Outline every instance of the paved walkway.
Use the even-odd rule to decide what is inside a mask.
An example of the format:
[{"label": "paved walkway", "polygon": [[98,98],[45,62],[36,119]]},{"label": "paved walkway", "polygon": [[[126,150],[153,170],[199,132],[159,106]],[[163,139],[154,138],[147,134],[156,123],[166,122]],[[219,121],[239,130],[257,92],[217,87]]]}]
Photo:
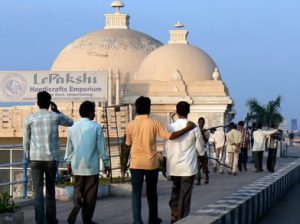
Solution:
[{"label": "paved walkway", "polygon": [[[249,184],[262,177],[268,174],[268,172],[256,173],[254,171],[253,164],[248,164],[248,171],[240,173],[236,176],[230,176],[226,174],[210,173],[210,182],[208,185],[194,186],[191,207],[191,214],[195,214],[198,210],[227,196],[244,186]],[[127,224],[132,223],[131,208],[131,197],[107,197],[97,201],[97,205],[94,216],[94,221],[98,223],[117,224]],[[163,219],[163,223],[170,223],[170,212],[168,204],[171,188],[171,182],[161,178],[158,185],[159,203],[159,216]],[[65,223],[68,215],[72,207],[72,202],[57,202],[57,215],[60,223]],[[34,215],[34,210],[32,206],[24,206],[25,223],[29,223],[32,222]],[[284,166],[296,158],[280,158],[277,164],[277,169]],[[147,210],[147,204],[146,197],[143,197],[143,217],[144,223],[146,223],[148,213]],[[295,155],[300,155],[300,147],[293,147],[290,151]],[[79,215],[77,223],[81,223],[81,219]],[[271,223],[281,223],[283,222],[273,222]]]}]

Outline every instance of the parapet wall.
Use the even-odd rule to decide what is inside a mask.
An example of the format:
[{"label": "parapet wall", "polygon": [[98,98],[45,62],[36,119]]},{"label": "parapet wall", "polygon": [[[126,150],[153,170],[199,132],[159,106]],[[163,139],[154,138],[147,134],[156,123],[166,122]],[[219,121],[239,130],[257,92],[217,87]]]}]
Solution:
[{"label": "parapet wall", "polygon": [[177,222],[179,224],[249,224],[258,223],[274,205],[277,202],[285,195],[290,188],[300,180],[300,159],[290,163],[276,172],[268,175],[241,189],[217,202],[197,211],[197,214],[191,215]]}]

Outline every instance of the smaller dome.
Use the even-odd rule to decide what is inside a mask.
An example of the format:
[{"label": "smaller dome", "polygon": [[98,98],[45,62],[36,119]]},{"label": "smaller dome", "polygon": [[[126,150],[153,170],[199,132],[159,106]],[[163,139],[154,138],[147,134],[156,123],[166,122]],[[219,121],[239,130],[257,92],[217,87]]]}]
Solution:
[{"label": "smaller dome", "polygon": [[208,80],[212,80],[212,75],[214,71],[217,66],[210,56],[207,53],[200,49],[191,45],[177,43],[173,43],[160,47],[149,54],[142,62],[139,68],[139,71],[136,79],[139,80],[167,81],[174,80],[174,73],[180,73],[183,80],[188,82],[193,81]]}]

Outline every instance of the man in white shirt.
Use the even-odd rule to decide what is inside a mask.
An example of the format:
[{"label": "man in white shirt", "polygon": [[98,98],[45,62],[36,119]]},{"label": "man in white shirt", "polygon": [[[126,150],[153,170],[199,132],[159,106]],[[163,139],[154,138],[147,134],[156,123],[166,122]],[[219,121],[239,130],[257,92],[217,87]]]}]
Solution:
[{"label": "man in white shirt", "polygon": [[[211,134],[209,140],[209,142],[213,144],[215,153],[215,159],[221,163],[224,164],[225,162],[225,148],[224,150],[225,142],[225,135],[223,129],[220,130],[216,130],[216,128],[212,128],[214,129],[211,129]],[[217,161],[215,164],[214,162],[214,171],[216,172],[219,165],[219,169],[219,172],[223,174],[224,173],[224,169],[222,165],[220,165],[219,164]]]},{"label": "man in white shirt", "polygon": [[276,130],[278,129],[270,130],[271,131],[262,130],[262,124],[261,123],[257,124],[257,130],[253,132],[253,140],[254,140],[253,144],[252,153],[256,172],[261,172],[263,171],[262,167],[262,163],[263,153],[266,147],[265,142],[266,144],[266,139],[271,135],[278,131]]},{"label": "man in white shirt", "polygon": [[[181,219],[189,214],[190,208],[191,198],[194,180],[197,173],[197,154],[204,156],[203,145],[200,130],[199,128],[196,128],[191,131],[174,140],[167,140],[164,151],[164,155],[167,159],[167,172],[171,179],[173,183],[171,198],[169,202],[169,205],[171,209],[171,223],[175,222]],[[176,106],[176,111],[178,115],[178,120],[173,123],[168,125],[168,130],[172,132],[180,130],[186,126],[188,122],[187,117],[190,111],[190,105],[184,101],[180,101]]]},{"label": "man in white shirt", "polygon": [[96,203],[99,177],[99,158],[102,158],[107,176],[110,174],[109,159],[106,149],[106,144],[102,128],[99,124],[93,121],[95,117],[95,102],[85,101],[80,106],[79,111],[81,118],[79,121],[75,122],[71,128],[68,128],[68,137],[65,158],[68,164],[68,172],[74,174],[74,185],[73,202],[74,206],[68,218],[68,223],[75,223],[78,212],[82,208],[81,214],[83,223],[93,223],[92,219]]}]

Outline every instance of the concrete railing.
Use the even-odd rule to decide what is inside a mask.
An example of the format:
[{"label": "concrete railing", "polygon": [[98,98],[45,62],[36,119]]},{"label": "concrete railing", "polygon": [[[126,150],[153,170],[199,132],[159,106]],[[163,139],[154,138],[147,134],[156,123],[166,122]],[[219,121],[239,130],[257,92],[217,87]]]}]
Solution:
[{"label": "concrete railing", "polygon": [[270,174],[239,190],[221,200],[202,209],[197,211],[197,213],[189,216],[177,222],[179,224],[219,224],[249,224],[256,223],[267,214],[266,213],[274,206],[274,204],[278,201],[285,195],[290,188],[300,180],[300,159],[295,161],[280,169],[274,173]]},{"label": "concrete railing", "polygon": [[[0,145],[1,159],[6,163],[0,163],[0,169],[1,173],[0,182],[0,192],[5,191],[9,192],[11,196],[18,198],[27,198],[29,192],[29,197],[32,193],[32,187],[31,183],[32,179],[30,170],[28,168],[29,165],[23,154],[24,150],[22,144],[8,145]],[[121,177],[120,164],[120,156],[118,150],[118,145],[119,143],[115,141],[110,143],[110,150],[112,177]],[[56,180],[59,182],[61,179],[61,171],[66,171],[66,165],[64,160],[60,160],[58,164],[58,169],[56,175]],[[65,145],[60,145],[60,148],[62,156],[63,157],[65,149]],[[100,161],[100,166],[101,170],[99,171],[100,175],[103,175],[103,163],[104,162]],[[69,178],[68,174],[63,176]],[[110,180],[113,181],[113,179]]]}]

